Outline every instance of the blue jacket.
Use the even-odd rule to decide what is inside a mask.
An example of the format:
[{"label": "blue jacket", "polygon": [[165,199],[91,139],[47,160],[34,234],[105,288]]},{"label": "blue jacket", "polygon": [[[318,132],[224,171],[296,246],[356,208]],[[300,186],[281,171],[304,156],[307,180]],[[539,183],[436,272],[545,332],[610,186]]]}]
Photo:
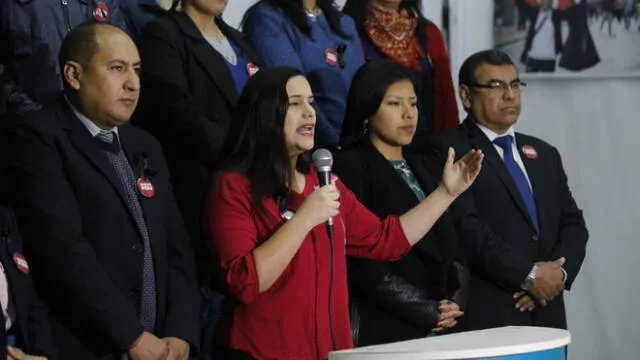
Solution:
[{"label": "blue jacket", "polygon": [[[62,82],[58,62],[58,55],[64,38],[73,27],[87,21],[98,19],[126,30],[125,19],[120,0],[1,0],[0,5],[0,81],[2,85],[0,101],[6,101],[5,106],[0,105],[0,109],[5,108],[10,113],[20,113],[39,109],[42,104],[52,103],[56,101],[62,89]],[[106,18],[95,9],[106,7]]]},{"label": "blue jacket", "polygon": [[147,23],[163,15],[167,11],[159,6],[156,0],[119,0],[127,21],[127,27],[132,38],[137,42],[142,32],[142,30]]},{"label": "blue jacket", "polygon": [[[269,5],[259,4],[248,11],[243,29],[259,56],[263,66],[289,66],[301,70],[305,75],[311,84],[317,106],[316,111],[316,131],[315,140],[316,146],[334,148],[339,144],[340,132],[344,115],[348,90],[352,79],[358,68],[364,64],[364,56],[354,21],[347,15],[342,14],[340,22],[343,30],[350,38],[343,38],[332,31],[324,15],[319,16],[315,21],[310,21],[311,29],[311,37],[306,36],[279,10]],[[330,64],[326,59],[327,52],[338,52],[343,49],[342,56],[344,67],[339,64]]]}]

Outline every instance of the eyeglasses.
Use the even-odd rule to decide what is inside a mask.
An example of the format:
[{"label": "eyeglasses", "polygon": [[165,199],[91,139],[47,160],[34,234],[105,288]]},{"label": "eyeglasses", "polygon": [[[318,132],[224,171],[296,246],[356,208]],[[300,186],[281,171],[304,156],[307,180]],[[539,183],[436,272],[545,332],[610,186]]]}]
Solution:
[{"label": "eyeglasses", "polygon": [[498,92],[505,93],[509,87],[514,93],[519,93],[526,87],[526,83],[522,81],[518,80],[512,82],[508,84],[506,82],[498,80],[492,80],[485,84],[480,84],[476,83],[466,84],[468,86],[472,87],[488,89],[493,92]]}]

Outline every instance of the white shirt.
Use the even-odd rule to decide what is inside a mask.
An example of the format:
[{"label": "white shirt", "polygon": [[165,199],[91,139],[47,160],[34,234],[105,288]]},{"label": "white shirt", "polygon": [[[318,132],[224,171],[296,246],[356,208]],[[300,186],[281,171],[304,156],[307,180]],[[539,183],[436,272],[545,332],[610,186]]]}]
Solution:
[{"label": "white shirt", "polygon": [[534,29],[539,29],[533,38],[531,48],[527,55],[530,58],[536,60],[556,60],[556,52],[554,26],[552,19],[552,9],[547,10],[540,10],[537,19]]},{"label": "white shirt", "polygon": [[496,138],[504,136],[513,136],[512,151],[515,161],[520,168],[523,172],[531,190],[533,191],[530,180],[520,154],[517,144],[515,134],[513,127],[510,127],[505,133],[500,135],[496,133],[484,126],[476,122],[475,124],[479,127],[489,140],[494,146],[500,157],[504,160],[504,150],[493,142]]},{"label": "white shirt", "polygon": [[[97,136],[101,132],[106,130],[99,127],[92,121],[82,114],[70,103],[66,97],[65,98],[73,112],[90,132],[93,137]],[[118,127],[113,128],[105,131],[113,131],[118,136]]]},{"label": "white shirt", "polygon": [[0,326],[4,325],[6,330],[10,329],[16,318],[15,311],[11,303],[11,298],[9,295],[9,287],[4,268],[2,263],[0,263],[0,309],[2,310],[5,320],[5,324],[0,324]]}]

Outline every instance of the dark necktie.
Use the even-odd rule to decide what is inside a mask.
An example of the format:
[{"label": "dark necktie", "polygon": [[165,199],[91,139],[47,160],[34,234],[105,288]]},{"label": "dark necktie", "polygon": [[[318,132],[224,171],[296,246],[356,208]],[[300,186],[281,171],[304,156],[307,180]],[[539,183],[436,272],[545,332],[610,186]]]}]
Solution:
[{"label": "dark necktie", "polygon": [[498,137],[493,142],[504,150],[504,162],[507,169],[514,181],[537,232],[539,232],[539,227],[537,211],[534,197],[524,172],[520,167],[515,160],[513,152],[513,136],[508,135],[506,136]]},{"label": "dark necktie", "polygon": [[96,138],[104,143],[104,152],[116,173],[122,187],[126,195],[126,203],[134,215],[135,220],[142,236],[144,249],[140,317],[141,322],[145,330],[149,332],[153,332],[156,320],[156,286],[153,260],[148,230],[136,188],[136,178],[125,155],[121,150],[117,135],[111,131],[101,131]]}]

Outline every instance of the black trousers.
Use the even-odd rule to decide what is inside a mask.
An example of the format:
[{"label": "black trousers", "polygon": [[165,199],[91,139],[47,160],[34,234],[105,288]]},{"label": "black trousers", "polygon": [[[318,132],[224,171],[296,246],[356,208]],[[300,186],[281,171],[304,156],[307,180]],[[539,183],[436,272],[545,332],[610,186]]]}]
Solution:
[{"label": "black trousers", "polygon": [[528,58],[526,64],[526,72],[532,72],[530,73],[541,72],[555,72],[556,66],[556,60],[540,60]]}]

